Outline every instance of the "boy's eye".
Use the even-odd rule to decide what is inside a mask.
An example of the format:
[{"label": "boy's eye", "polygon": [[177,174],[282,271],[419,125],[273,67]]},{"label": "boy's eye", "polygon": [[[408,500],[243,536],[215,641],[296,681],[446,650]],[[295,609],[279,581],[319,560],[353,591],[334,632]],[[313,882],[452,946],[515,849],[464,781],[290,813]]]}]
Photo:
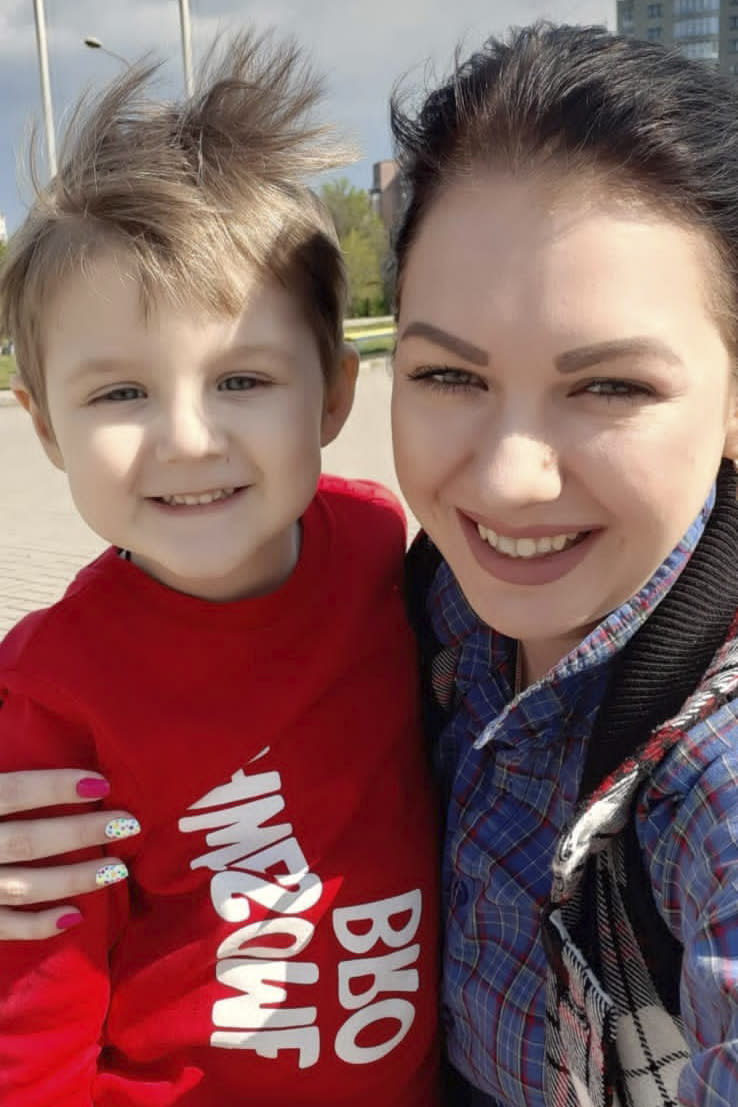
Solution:
[{"label": "boy's eye", "polygon": [[441,366],[436,367],[424,367],[410,374],[410,379],[440,391],[449,392],[478,388],[482,383],[477,375],[468,371]]},{"label": "boy's eye", "polygon": [[109,402],[123,402],[135,400],[145,396],[144,390],[137,386],[119,386],[108,390],[104,393],[93,398],[92,403]]},{"label": "boy's eye", "polygon": [[252,389],[265,382],[251,376],[241,375],[230,376],[219,382],[218,389],[224,391],[246,391]]}]

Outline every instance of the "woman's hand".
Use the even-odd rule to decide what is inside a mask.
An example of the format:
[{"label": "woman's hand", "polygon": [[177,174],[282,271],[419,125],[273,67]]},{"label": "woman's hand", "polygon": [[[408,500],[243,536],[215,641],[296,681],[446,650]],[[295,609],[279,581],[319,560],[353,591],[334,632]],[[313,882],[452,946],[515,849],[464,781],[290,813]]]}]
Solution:
[{"label": "woman's hand", "polygon": [[[127,812],[106,810],[52,818],[14,819],[7,816],[51,806],[89,803],[104,797],[110,791],[107,782],[99,775],[78,770],[46,770],[0,774],[0,926],[0,940],[19,939],[43,939],[57,934],[83,920],[77,906],[61,906],[33,912],[16,909],[29,905],[59,900],[93,891],[100,886],[96,879],[100,864],[99,858],[75,864],[44,867],[24,867],[28,861],[64,854],[91,846],[109,844],[111,839],[106,830],[114,819],[132,820]],[[126,822],[126,836],[135,832],[136,822]],[[116,857],[105,857],[105,864],[116,863]]]}]

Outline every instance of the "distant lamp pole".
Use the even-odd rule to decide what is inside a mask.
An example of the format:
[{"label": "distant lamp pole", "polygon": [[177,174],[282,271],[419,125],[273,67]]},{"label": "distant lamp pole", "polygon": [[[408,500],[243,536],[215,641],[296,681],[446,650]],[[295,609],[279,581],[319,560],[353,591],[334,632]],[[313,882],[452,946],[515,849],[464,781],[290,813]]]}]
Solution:
[{"label": "distant lamp pole", "polygon": [[125,67],[130,68],[130,62],[123,56],[109,49],[97,38],[93,36],[86,36],[83,41],[86,46],[92,49],[100,50],[102,52],[122,63]]},{"label": "distant lamp pole", "polygon": [[[182,52],[184,83],[185,94],[189,97],[193,94],[193,80],[191,34],[191,26],[189,0],[179,0],[179,6]],[[122,62],[126,67],[131,65],[125,58],[104,46],[100,40],[93,36],[88,36],[83,39],[85,45],[93,49],[98,49]],[[37,3],[42,3],[42,0],[37,0]]]},{"label": "distant lamp pole", "polygon": [[42,106],[45,130],[48,172],[50,177],[55,177],[57,169],[55,136],[49,75],[45,14],[43,0],[34,0],[34,6],[41,89]]},{"label": "distant lamp pole", "polygon": [[180,21],[182,48],[184,83],[185,94],[189,98],[193,93],[191,30],[189,0],[179,0]]}]

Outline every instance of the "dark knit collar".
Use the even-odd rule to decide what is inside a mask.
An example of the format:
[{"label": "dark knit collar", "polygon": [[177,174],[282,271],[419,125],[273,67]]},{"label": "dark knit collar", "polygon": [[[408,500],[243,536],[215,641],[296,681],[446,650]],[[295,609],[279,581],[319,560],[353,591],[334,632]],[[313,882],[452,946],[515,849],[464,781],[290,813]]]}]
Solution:
[{"label": "dark knit collar", "polygon": [[683,571],[661,603],[613,661],[606,692],[589,741],[580,788],[580,797],[588,794],[631,753],[644,742],[652,730],[678,713],[685,700],[698,687],[713,657],[727,637],[738,607],[738,505],[736,501],[737,476],[731,461],[723,460],[718,476],[716,502],[701,539]]}]

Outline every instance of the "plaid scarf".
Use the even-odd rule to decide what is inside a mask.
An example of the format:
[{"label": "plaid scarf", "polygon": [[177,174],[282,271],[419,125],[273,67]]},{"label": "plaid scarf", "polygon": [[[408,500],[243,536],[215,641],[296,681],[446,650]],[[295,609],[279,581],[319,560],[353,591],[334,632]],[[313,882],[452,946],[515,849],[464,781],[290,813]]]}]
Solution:
[{"label": "plaid scarf", "polygon": [[[546,1000],[545,1102],[552,1107],[678,1107],[677,1086],[680,1072],[689,1055],[678,1011],[659,988],[659,975],[649,954],[657,944],[659,932],[665,928],[652,903],[653,922],[646,931],[633,918],[632,902],[649,896],[633,830],[632,808],[641,787],[664,756],[694,726],[734,696],[738,687],[738,623],[735,619],[726,642],[708,676],[674,719],[658,729],[636,753],[630,756],[584,801],[568,831],[559,840],[554,860],[551,899],[542,914],[542,936],[549,966]],[[675,944],[671,938],[673,981],[678,978]]]}]

